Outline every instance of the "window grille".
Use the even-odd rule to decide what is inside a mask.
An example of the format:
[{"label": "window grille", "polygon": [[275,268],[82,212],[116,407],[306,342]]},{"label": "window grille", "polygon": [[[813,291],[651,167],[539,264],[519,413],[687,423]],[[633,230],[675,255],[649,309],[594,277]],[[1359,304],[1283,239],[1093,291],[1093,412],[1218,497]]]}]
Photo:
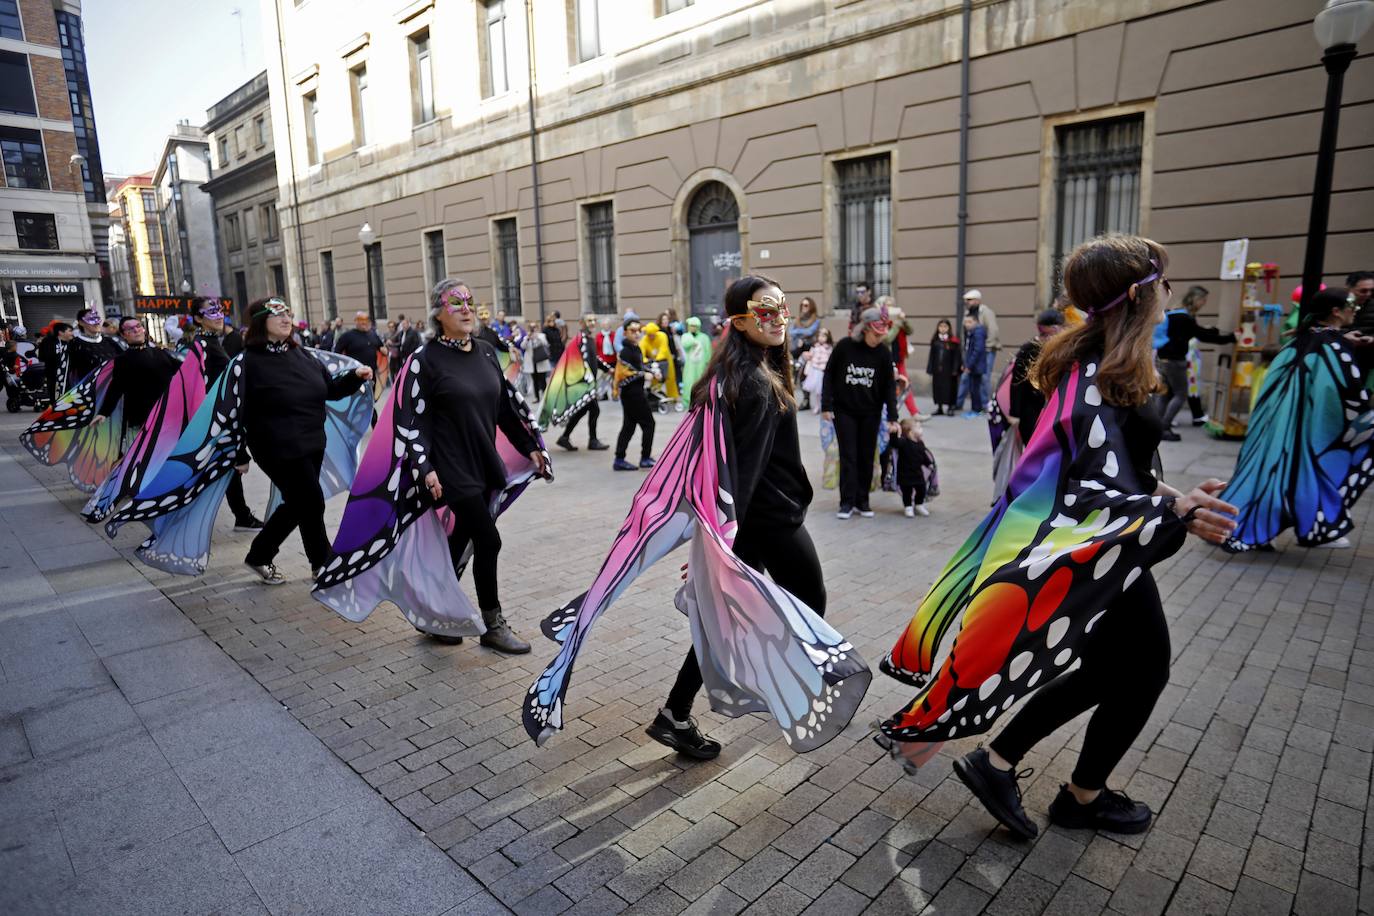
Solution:
[{"label": "window grille", "polygon": [[1133,234],[1139,232],[1141,166],[1144,122],[1143,114],[1129,117],[1060,127],[1056,130],[1057,153],[1056,176],[1056,223],[1052,286],[1057,294],[1060,286],[1063,259],[1074,247],[1092,237],[1109,232]]},{"label": "window grille", "polygon": [[510,314],[520,314],[522,310],[517,221],[514,217],[495,221],[495,226],[497,249],[497,295],[498,307]]},{"label": "window grille", "polygon": [[839,262],[836,274],[835,303],[848,303],[854,299],[854,288],[861,283],[870,283],[874,298],[892,292],[892,217],[890,156],[882,155],[837,162],[837,192],[839,208]]},{"label": "window grille", "polygon": [[588,270],[587,287],[587,301],[593,312],[613,314],[616,310],[614,220],[611,202],[603,202],[585,206],[584,212]]}]

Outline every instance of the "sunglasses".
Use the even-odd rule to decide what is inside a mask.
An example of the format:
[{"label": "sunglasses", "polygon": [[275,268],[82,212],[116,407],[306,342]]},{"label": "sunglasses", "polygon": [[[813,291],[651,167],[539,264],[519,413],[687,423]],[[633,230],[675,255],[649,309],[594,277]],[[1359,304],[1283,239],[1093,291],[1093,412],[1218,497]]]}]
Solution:
[{"label": "sunglasses", "polygon": [[785,325],[790,317],[785,295],[780,298],[775,298],[771,296],[763,296],[756,300],[750,300],[747,304],[748,309],[755,319],[761,329],[764,325],[780,323]]}]

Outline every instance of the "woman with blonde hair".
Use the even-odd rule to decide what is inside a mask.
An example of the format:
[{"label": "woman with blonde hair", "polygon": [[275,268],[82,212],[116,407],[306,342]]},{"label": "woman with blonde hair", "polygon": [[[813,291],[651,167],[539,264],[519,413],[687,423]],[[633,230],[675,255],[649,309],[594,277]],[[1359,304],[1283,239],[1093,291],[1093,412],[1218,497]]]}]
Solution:
[{"label": "woman with blonde hair", "polygon": [[[1084,323],[1045,340],[1029,379],[1046,397],[1045,407],[1006,491],[936,580],[907,630],[881,665],[886,674],[923,689],[910,704],[882,724],[883,743],[909,763],[929,756],[931,743],[985,732],[1025,694],[1036,691],[993,741],[954,762],[956,774],[1002,824],[1022,839],[1039,833],[1022,808],[1016,765],[1037,742],[1089,709],[1093,709],[1075,770],[1049,808],[1050,821],[1060,826],[1137,833],[1149,828],[1150,808],[1106,786],[1106,781],[1144,726],[1168,677],[1171,651],[1167,624],[1150,568],[1179,550],[1188,532],[1218,544],[1232,531],[1234,509],[1214,496],[1226,485],[1211,479],[1185,495],[1155,477],[1151,461],[1164,429],[1151,400],[1160,385],[1154,368],[1152,338],[1170,295],[1164,246],[1138,236],[1111,235],[1086,241],[1070,254],[1063,269],[1066,291],[1088,316]],[[960,616],[963,624],[937,669],[935,655]]]}]

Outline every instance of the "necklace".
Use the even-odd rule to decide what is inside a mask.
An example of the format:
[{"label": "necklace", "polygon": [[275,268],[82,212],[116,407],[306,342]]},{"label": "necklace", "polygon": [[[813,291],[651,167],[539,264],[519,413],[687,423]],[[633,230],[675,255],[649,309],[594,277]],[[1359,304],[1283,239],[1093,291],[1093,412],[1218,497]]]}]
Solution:
[{"label": "necklace", "polygon": [[280,342],[268,342],[265,347],[266,351],[272,353],[285,353],[291,348],[288,341],[284,340]]},{"label": "necklace", "polygon": [[442,335],[437,338],[439,343],[446,347],[464,352],[470,352],[472,349],[472,336],[460,339],[452,338]]}]

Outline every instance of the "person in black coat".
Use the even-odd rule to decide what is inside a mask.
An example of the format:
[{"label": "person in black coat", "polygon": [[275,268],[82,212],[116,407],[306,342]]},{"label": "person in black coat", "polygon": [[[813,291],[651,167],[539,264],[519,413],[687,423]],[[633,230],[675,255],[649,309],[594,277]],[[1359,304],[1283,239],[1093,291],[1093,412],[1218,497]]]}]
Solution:
[{"label": "person in black coat", "polygon": [[921,426],[916,420],[909,418],[900,421],[900,435],[891,438],[889,451],[897,458],[896,482],[902,497],[905,517],[928,516],[930,511],[925,505],[927,498],[927,486],[926,469],[934,465],[934,458],[923,440]]},{"label": "person in black coat", "polygon": [[[624,338],[618,357],[616,372],[618,396],[622,406],[623,417],[612,468],[618,471],[631,471],[637,468],[653,468],[652,447],[655,424],[652,410],[648,402],[646,388],[647,381],[652,375],[645,363],[640,345],[642,326],[638,319],[628,319],[624,327]],[[641,431],[641,457],[637,466],[626,459],[628,448],[636,427]]]},{"label": "person in black coat", "polygon": [[958,402],[957,393],[962,367],[961,345],[958,338],[953,332],[951,322],[941,318],[931,339],[927,367],[927,372],[932,378],[932,396],[936,406],[934,415],[953,416]]},{"label": "person in black coat", "polygon": [[66,361],[64,386],[69,390],[90,373],[121,354],[124,350],[113,336],[104,333],[104,319],[96,308],[88,307],[78,314],[74,333],[67,342],[63,356]]},{"label": "person in black coat", "polygon": [[1207,343],[1219,344],[1234,343],[1236,339],[1234,333],[1224,333],[1215,328],[1202,326],[1196,321],[1196,315],[1207,299],[1207,289],[1195,285],[1184,297],[1184,305],[1166,312],[1166,341],[1157,350],[1159,373],[1169,389],[1167,399],[1160,395],[1158,407],[1164,424],[1163,441],[1179,441],[1180,437],[1171,428],[1176,415],[1187,402],[1189,341],[1194,338]]},{"label": "person in black coat", "polygon": [[869,308],[863,311],[850,336],[837,343],[827,364],[822,395],[822,418],[834,421],[840,461],[838,518],[847,519],[857,510],[862,517],[873,517],[868,496],[873,475],[873,463],[883,408],[887,408],[887,432],[898,433],[894,364],[890,351],[882,339],[891,328],[891,322],[882,309]]},{"label": "person in black coat", "polygon": [[180,367],[180,361],[168,351],[148,345],[146,328],[138,317],[125,317],[120,320],[120,332],[127,349],[115,359],[109,385],[93,423],[101,423],[108,419],[122,399],[123,403],[123,422],[126,430],[135,430],[142,427],[154,407],[166,391]]},{"label": "person in black coat", "polygon": [[254,539],[244,562],[267,585],[284,584],[285,578],[272,561],[290,532],[298,527],[307,559],[317,572],[329,559],[330,544],[324,525],[325,500],[319,479],[325,448],[326,402],[348,396],[374,375],[366,364],[346,374],[331,378],[324,365],[304,351],[293,337],[295,326],[289,305],[278,296],[251,304],[242,357],[244,446],[235,465],[242,474],[252,458],[277,487],[283,501]]},{"label": "person in black coat", "polygon": [[366,312],[358,312],[355,316],[355,327],[337,337],[332,351],[351,357],[375,373],[378,363],[377,354],[385,344],[372,327],[371,321]]},{"label": "person in black coat", "polygon": [[[205,379],[207,390],[216,382],[227,367],[232,358],[225,346],[225,316],[220,300],[196,296],[192,303],[193,315],[196,324],[193,340],[201,346],[203,354]],[[234,531],[261,530],[265,524],[256,517],[246,503],[241,473],[236,472],[231,476],[226,493],[226,500],[234,517]],[[239,352],[243,348],[239,336]]]},{"label": "person in black coat", "polygon": [[1044,341],[1060,332],[1065,325],[1062,313],[1054,309],[1047,309],[1037,316],[1037,338],[1027,342],[1020,347],[1014,359],[1009,397],[1009,412],[1007,419],[1015,429],[1023,447],[1028,444],[1046,402],[1045,395],[1033,386],[1029,378],[1030,370],[1039,354]]},{"label": "person in black coat", "polygon": [[64,392],[57,390],[62,379],[61,363],[66,357],[66,351],[74,334],[72,326],[64,322],[55,322],[44,337],[39,342],[37,349],[38,358],[43,362],[49,403],[53,403]]}]

